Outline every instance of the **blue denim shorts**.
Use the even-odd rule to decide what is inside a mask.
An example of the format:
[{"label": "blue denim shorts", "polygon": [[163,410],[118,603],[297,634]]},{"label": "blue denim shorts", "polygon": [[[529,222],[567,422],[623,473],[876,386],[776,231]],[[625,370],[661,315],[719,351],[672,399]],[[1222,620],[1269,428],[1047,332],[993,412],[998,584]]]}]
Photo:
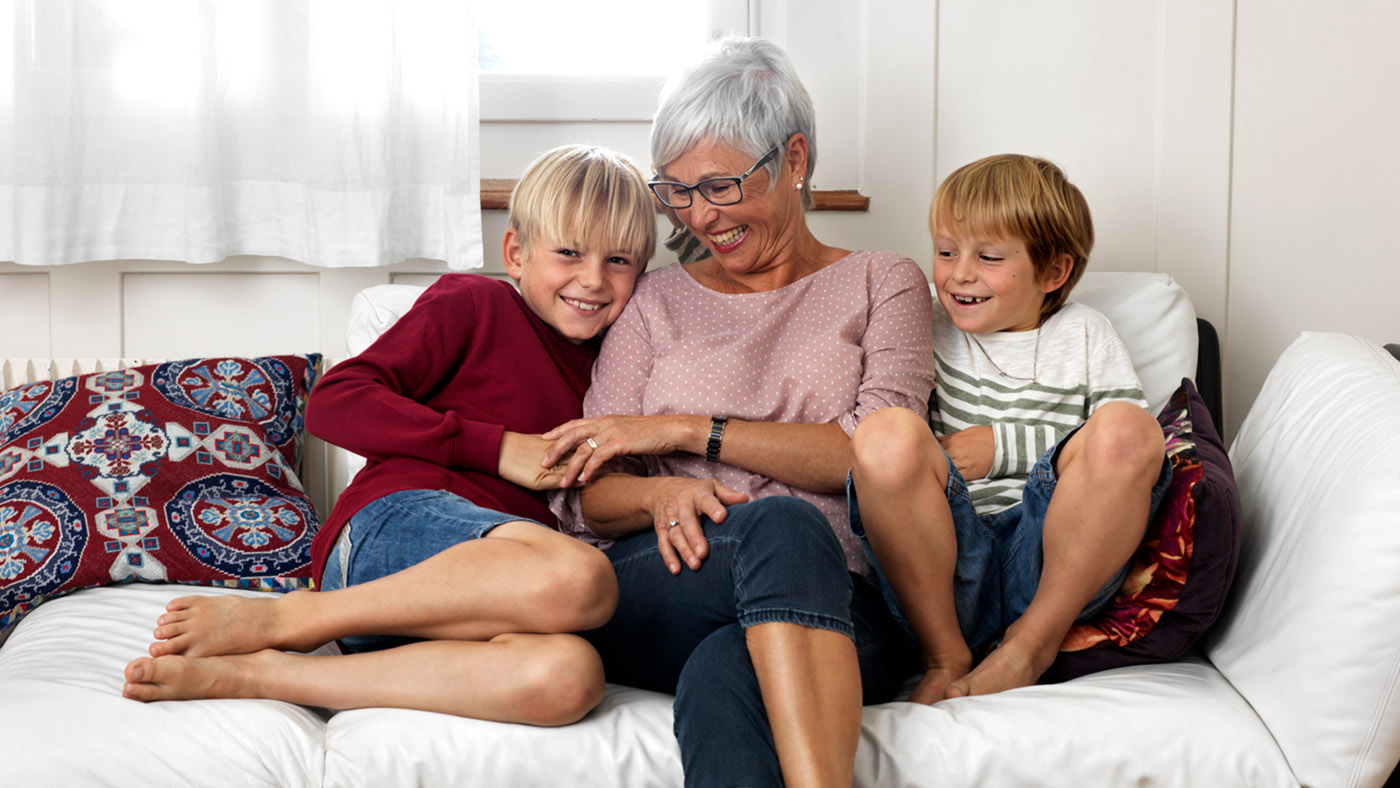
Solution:
[{"label": "blue denim shorts", "polygon": [[[482,538],[497,526],[510,522],[537,522],[529,519],[481,507],[455,494],[439,490],[405,490],[386,495],[365,506],[346,523],[327,560],[319,585],[320,590],[326,591],[368,582],[405,569],[460,543]],[[351,652],[379,650],[417,640],[413,638],[371,635],[340,638],[342,651]]]},{"label": "blue denim shorts", "polygon": [[[1021,504],[985,516],[977,513],[964,479],[950,458],[946,496],[952,512],[958,547],[954,584],[955,607],[965,640],[976,655],[997,643],[1007,627],[1023,614],[1037,591],[1043,566],[1043,526],[1047,509],[1058,482],[1055,463],[1063,446],[1078,431],[1077,427],[1037,460],[1026,480]],[[848,474],[847,490],[852,529],[863,541],[890,609],[911,640],[915,640],[912,627],[867,540],[860,519],[856,491]],[[1087,621],[1104,610],[1119,590],[1131,566],[1131,559],[1094,595],[1079,614],[1078,621]],[[1151,493],[1149,520],[1154,516],[1170,483],[1171,465],[1164,454],[1162,467]]]}]

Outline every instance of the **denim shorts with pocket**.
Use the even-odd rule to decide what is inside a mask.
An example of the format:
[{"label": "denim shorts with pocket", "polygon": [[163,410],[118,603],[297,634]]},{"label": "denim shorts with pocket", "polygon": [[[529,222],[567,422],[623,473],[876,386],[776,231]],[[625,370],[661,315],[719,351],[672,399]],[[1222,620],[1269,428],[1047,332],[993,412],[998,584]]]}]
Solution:
[{"label": "denim shorts with pocket", "polygon": [[[952,512],[958,547],[954,584],[955,607],[965,640],[976,655],[997,644],[1006,628],[1025,612],[1037,590],[1043,566],[1043,528],[1046,511],[1058,480],[1054,464],[1064,444],[1078,431],[1077,427],[1037,460],[1027,479],[1020,504],[988,515],[978,515],[963,477],[950,459],[946,495]],[[914,632],[883,570],[868,543],[860,519],[855,487],[848,475],[847,487],[852,529],[863,542],[891,611],[915,643]],[[1131,559],[1094,595],[1079,614],[1078,621],[1087,621],[1103,611],[1117,594],[1131,566]],[[1149,520],[1154,516],[1169,485],[1172,467],[1164,454],[1162,467],[1151,493]]]}]

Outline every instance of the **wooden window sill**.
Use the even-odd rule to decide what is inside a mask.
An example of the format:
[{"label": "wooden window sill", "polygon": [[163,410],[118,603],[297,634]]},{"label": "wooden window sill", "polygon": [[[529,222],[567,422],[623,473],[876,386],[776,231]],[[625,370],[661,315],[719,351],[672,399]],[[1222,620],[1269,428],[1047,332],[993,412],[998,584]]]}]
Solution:
[{"label": "wooden window sill", "polygon": [[[861,194],[855,190],[813,190],[814,203],[813,210],[820,211],[835,211],[864,212],[869,210],[869,197]],[[506,210],[511,193],[516,183],[516,179],[482,179],[480,205],[483,210]]]}]

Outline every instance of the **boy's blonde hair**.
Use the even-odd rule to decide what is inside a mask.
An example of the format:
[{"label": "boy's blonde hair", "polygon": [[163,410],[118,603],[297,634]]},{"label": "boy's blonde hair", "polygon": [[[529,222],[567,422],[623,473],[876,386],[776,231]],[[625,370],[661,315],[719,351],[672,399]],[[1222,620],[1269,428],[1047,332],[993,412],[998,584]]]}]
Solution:
[{"label": "boy's blonde hair", "polygon": [[654,252],[657,234],[655,212],[646,180],[634,162],[623,154],[600,147],[574,144],[558,147],[546,152],[533,161],[518,182],[510,198],[508,225],[518,233],[522,250],[528,256],[537,242],[594,246],[635,255],[638,266],[643,268]]},{"label": "boy's blonde hair", "polygon": [[1066,253],[1072,260],[1071,271],[1063,286],[1045,296],[1040,315],[1042,322],[1061,308],[1084,272],[1095,239],[1089,207],[1081,191],[1071,183],[1058,166],[1044,159],[1018,154],[1001,154],[977,160],[954,171],[940,184],[931,206],[929,220],[932,232],[937,237],[940,221],[956,225],[963,233],[993,237],[1015,237],[1024,243],[1038,277],[1045,277],[1053,261]]}]

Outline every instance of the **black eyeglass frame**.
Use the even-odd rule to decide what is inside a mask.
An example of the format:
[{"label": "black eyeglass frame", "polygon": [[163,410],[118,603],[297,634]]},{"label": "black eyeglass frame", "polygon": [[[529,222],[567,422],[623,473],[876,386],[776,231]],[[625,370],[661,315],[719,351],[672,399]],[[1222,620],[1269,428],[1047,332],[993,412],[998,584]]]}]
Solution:
[{"label": "black eyeglass frame", "polygon": [[[705,179],[692,185],[688,185],[676,182],[653,180],[648,183],[650,190],[663,205],[673,209],[683,209],[694,205],[693,194],[697,192],[708,202],[717,206],[725,206],[740,203],[743,198],[742,183],[761,167],[771,161],[785,147],[785,143],[779,143],[762,156],[749,168],[738,176],[725,176]],[[732,183],[738,196],[733,200],[720,202],[708,195],[703,187],[718,182]],[[659,187],[676,187],[683,190],[687,198],[683,204],[677,204],[666,199]]]}]

